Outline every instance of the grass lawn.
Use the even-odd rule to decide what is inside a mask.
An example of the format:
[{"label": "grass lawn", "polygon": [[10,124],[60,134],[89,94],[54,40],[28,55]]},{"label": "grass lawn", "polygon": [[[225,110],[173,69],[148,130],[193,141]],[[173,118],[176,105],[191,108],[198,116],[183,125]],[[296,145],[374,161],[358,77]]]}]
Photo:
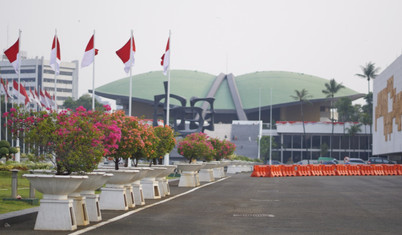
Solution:
[{"label": "grass lawn", "polygon": [[[11,171],[0,171],[0,214],[6,213],[29,208],[36,207],[25,202],[19,201],[3,201],[2,198],[11,198]],[[29,198],[29,182],[26,178],[22,177],[23,174],[30,173],[25,171],[19,171],[18,174],[18,194],[23,198]],[[42,195],[40,192],[36,191],[36,198],[42,199]]]}]

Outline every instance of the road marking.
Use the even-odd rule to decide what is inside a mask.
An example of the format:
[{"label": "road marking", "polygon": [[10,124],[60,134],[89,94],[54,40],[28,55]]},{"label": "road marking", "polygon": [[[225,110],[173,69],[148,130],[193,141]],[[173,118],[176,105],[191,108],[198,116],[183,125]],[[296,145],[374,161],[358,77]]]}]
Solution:
[{"label": "road marking", "polygon": [[276,216],[272,214],[233,214],[233,217],[268,217],[273,218]]},{"label": "road marking", "polygon": [[174,196],[165,200],[157,202],[153,204],[147,205],[143,207],[130,211],[119,216],[117,216],[108,220],[86,228],[79,230],[73,233],[70,233],[70,235],[78,235],[93,230],[102,226],[119,220],[146,209],[155,206],[169,201],[185,195],[195,191],[202,188],[210,185],[227,179],[231,177],[230,176],[215,181],[213,182],[208,183],[192,189],[183,193]]},{"label": "road marking", "polygon": [[279,202],[279,200],[264,199],[250,199],[250,201],[265,202]]}]

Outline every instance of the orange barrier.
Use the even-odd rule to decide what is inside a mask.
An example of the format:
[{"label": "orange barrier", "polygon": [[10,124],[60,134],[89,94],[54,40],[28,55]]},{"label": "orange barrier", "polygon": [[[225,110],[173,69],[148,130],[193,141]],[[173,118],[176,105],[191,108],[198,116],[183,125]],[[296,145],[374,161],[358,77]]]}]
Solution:
[{"label": "orange barrier", "polygon": [[271,168],[271,177],[282,177],[282,170],[281,172],[282,166],[280,165],[272,165]]},{"label": "orange barrier", "polygon": [[396,167],[398,175],[402,175],[402,165],[400,164],[396,164]]},{"label": "orange barrier", "polygon": [[325,176],[335,176],[336,172],[335,165],[333,164],[331,165],[322,165],[321,170],[322,168],[322,174]]},{"label": "orange barrier", "polygon": [[374,174],[375,175],[382,175],[380,176],[384,175],[384,172],[383,165],[377,164],[373,164],[375,165],[371,165],[373,166]]},{"label": "orange barrier", "polygon": [[253,169],[253,171],[251,175],[251,177],[262,177],[261,172],[261,170],[262,166],[260,165],[255,165]]},{"label": "orange barrier", "polygon": [[262,177],[271,177],[271,169],[270,165],[264,165],[261,169],[261,173]]},{"label": "orange barrier", "polygon": [[336,167],[336,175],[341,176],[345,176],[349,175],[347,165],[345,165],[337,164]]},{"label": "orange barrier", "polygon": [[321,165],[310,165],[311,173],[312,176],[321,176],[323,175],[321,167],[323,166]]},{"label": "orange barrier", "polygon": [[347,168],[348,170],[348,174],[354,176],[356,176],[361,175],[360,170],[360,166],[358,165],[348,165]]},{"label": "orange barrier", "polygon": [[360,171],[361,175],[368,176],[368,175],[370,176],[374,175],[374,170],[372,166],[373,165],[362,165],[364,164],[360,165]]},{"label": "orange barrier", "polygon": [[295,166],[293,165],[282,165],[282,176],[296,176]]},{"label": "orange barrier", "polygon": [[382,166],[383,166],[384,175],[398,175],[397,168],[396,169],[397,165],[392,164],[392,165],[383,164]]},{"label": "orange barrier", "polygon": [[299,176],[311,176],[311,172],[310,165],[297,165],[296,168],[297,168],[296,171],[296,175]]}]

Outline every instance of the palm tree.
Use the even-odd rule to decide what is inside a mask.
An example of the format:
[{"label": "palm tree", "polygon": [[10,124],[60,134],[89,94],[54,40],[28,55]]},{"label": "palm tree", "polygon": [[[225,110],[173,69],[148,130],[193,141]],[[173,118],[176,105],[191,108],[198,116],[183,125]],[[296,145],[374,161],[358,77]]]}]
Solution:
[{"label": "palm tree", "polygon": [[326,95],[326,97],[330,99],[331,107],[331,115],[332,129],[332,133],[330,139],[330,155],[332,158],[332,151],[333,149],[332,140],[334,132],[334,122],[333,103],[334,97],[337,92],[344,87],[340,82],[339,84],[334,80],[336,79],[331,79],[329,83],[325,83],[325,87],[326,89],[321,91]]},{"label": "palm tree", "polygon": [[301,113],[303,128],[303,144],[306,148],[306,154],[308,153],[308,149],[306,143],[306,136],[304,118],[303,107],[303,103],[308,102],[309,102],[309,98],[313,97],[308,93],[308,91],[307,90],[303,88],[302,90],[295,90],[295,95],[291,95],[292,98],[300,102]]},{"label": "palm tree", "polygon": [[370,80],[375,78],[378,74],[377,74],[380,69],[380,68],[377,67],[376,69],[375,64],[376,63],[368,62],[364,68],[364,66],[360,66],[363,73],[361,74],[355,74],[355,76],[360,76],[358,77],[366,78],[368,82],[368,95],[370,92]]},{"label": "palm tree", "polygon": [[[360,124],[357,124],[353,125],[348,128],[345,129],[347,130],[349,137],[350,135],[352,146],[354,146],[353,143],[354,137],[358,134],[356,133],[361,132],[361,125],[363,124],[358,123]],[[355,148],[353,148],[353,152],[355,152]]]}]

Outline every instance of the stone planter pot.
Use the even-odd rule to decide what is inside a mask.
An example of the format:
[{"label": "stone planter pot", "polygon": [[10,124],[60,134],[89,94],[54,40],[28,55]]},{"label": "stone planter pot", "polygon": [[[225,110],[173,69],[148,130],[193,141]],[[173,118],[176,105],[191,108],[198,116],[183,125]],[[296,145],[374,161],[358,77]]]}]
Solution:
[{"label": "stone planter pot", "polygon": [[157,177],[168,168],[160,167],[151,167],[152,171],[148,171],[146,176],[141,181],[141,182],[143,189],[144,198],[147,199],[160,199],[161,197],[161,191],[159,185],[160,184],[156,181],[156,177]]},{"label": "stone planter pot", "polygon": [[198,172],[203,166],[203,164],[196,163],[194,164],[179,163],[175,165],[177,165],[177,169],[181,172],[181,175],[179,181],[179,187],[195,187],[200,185]]},{"label": "stone planter pot", "polygon": [[227,169],[227,173],[229,174],[233,174],[240,173],[241,171],[240,167],[239,169],[240,164],[241,163],[237,161],[233,161],[231,162],[230,162]]},{"label": "stone planter pot", "polygon": [[24,174],[23,176],[29,180],[34,188],[43,194],[43,199],[40,200],[40,205],[34,228],[36,230],[58,230],[69,231],[77,229],[77,225],[75,215],[73,204],[73,200],[68,198],[68,194],[73,193],[88,176],[43,175],[39,174]]},{"label": "stone planter pot", "polygon": [[177,166],[173,165],[156,165],[152,167],[156,168],[159,167],[166,168],[166,170],[162,172],[161,173],[161,174],[156,177],[156,181],[158,181],[159,187],[161,191],[161,195],[162,197],[170,195],[170,188],[167,177],[168,176],[174,172],[176,170]]},{"label": "stone planter pot", "polygon": [[145,201],[141,180],[147,176],[148,172],[148,171],[152,171],[153,169],[149,167],[132,167],[128,169],[134,169],[140,171],[140,172],[132,183],[133,190],[134,196],[134,200],[136,205],[145,205]]},{"label": "stone planter pot", "polygon": [[102,220],[101,213],[99,205],[99,195],[95,194],[95,190],[102,187],[113,174],[102,172],[90,172],[92,173],[87,173],[88,179],[84,180],[74,193],[70,194],[69,198],[73,199],[73,206],[74,206],[77,223],[77,225],[87,225],[90,221],[97,222]]},{"label": "stone planter pot", "polygon": [[213,169],[220,165],[219,164],[218,162],[207,162],[201,170],[200,168],[199,174],[199,178],[200,182],[211,182],[215,181],[214,175],[214,171]]},{"label": "stone planter pot", "polygon": [[116,170],[108,168],[102,168],[95,171],[101,171],[114,174],[107,181],[105,187],[101,188],[100,201],[100,208],[103,210],[128,210],[129,207],[135,207],[134,197],[131,184],[135,175],[140,172],[137,170]]}]

